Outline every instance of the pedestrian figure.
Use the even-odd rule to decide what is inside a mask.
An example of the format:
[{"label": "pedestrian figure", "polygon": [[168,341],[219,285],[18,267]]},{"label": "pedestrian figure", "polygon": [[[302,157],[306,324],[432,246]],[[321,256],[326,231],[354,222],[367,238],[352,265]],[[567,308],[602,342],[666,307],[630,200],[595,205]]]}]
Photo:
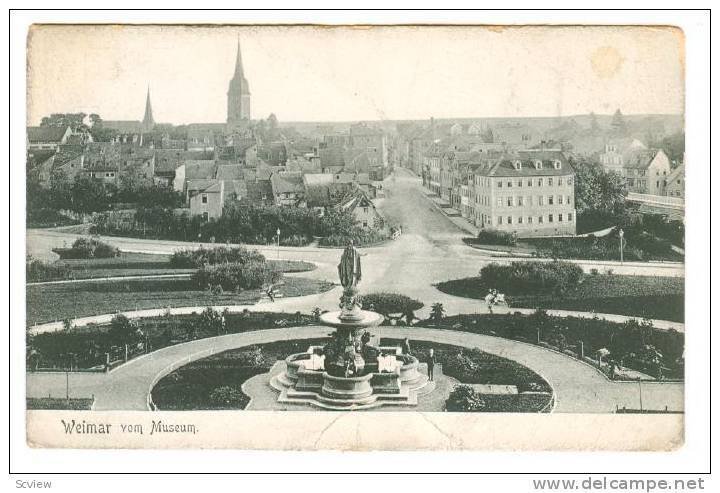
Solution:
[{"label": "pedestrian figure", "polygon": [[495,291],[491,289],[486,296],[485,299],[489,313],[493,314],[493,306],[495,302]]},{"label": "pedestrian figure", "polygon": [[410,342],[408,338],[407,337],[403,340],[402,347],[402,354],[410,355],[411,353]]},{"label": "pedestrian figure", "polygon": [[272,303],[273,302],[275,301],[274,293],[275,294],[273,290],[273,285],[269,286],[266,292],[266,294]]},{"label": "pedestrian figure", "polygon": [[434,353],[434,349],[430,348],[429,353],[427,360],[427,365],[428,377],[429,381],[434,381],[434,368],[436,361],[436,359]]}]

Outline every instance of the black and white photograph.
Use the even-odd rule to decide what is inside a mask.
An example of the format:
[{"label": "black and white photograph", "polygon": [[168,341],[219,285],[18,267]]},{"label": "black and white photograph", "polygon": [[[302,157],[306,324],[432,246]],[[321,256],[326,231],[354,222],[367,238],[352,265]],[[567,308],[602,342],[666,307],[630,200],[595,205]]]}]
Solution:
[{"label": "black and white photograph", "polygon": [[686,32],[674,25],[325,25],[37,22],[26,32],[25,301],[11,310],[25,310],[24,382],[27,447],[45,449],[203,448],[289,450],[520,450],[676,451],[685,446],[686,409],[694,403],[686,391],[686,332],[707,336],[708,327],[687,325],[686,278],[686,172],[706,167],[686,145]]}]

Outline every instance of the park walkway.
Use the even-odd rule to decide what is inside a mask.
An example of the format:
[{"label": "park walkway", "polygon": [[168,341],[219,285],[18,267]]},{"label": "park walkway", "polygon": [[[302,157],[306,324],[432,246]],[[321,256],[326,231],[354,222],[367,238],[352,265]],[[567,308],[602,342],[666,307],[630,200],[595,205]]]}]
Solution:
[{"label": "park walkway", "polygon": [[[478,348],[490,353],[513,360],[533,370],[547,380],[555,391],[556,401],[554,412],[567,413],[611,413],[618,407],[638,408],[642,391],[642,401],[645,409],[683,410],[683,383],[646,383],[610,381],[593,367],[569,356],[521,342],[489,336],[457,331],[415,327],[397,327],[384,326],[371,329],[379,337],[409,338],[431,342]],[[188,363],[231,349],[283,340],[314,338],[327,336],[330,329],[324,326],[307,326],[255,331],[203,339],[165,348],[135,359],[106,374],[73,373],[70,378],[71,396],[82,397],[75,389],[81,389],[85,396],[95,395],[94,410],[127,410],[142,411],[150,409],[149,395],[153,387],[163,376]],[[29,373],[27,380],[28,397],[64,396],[66,389],[65,373]]]}]

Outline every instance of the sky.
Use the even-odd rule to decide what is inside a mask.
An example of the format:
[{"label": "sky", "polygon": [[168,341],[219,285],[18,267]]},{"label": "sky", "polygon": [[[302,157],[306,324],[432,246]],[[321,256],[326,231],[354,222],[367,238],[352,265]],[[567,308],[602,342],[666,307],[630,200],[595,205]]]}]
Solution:
[{"label": "sky", "polygon": [[146,90],[150,87],[155,122],[176,124],[226,121],[228,84],[233,73],[238,39],[241,45],[245,72],[252,95],[252,118],[264,118],[274,112],[280,121],[335,121],[464,118],[564,116],[589,113],[609,114],[620,108],[624,114],[682,114],[684,106],[684,38],[681,30],[669,27],[415,27],[201,26],[88,26],[58,25],[32,27],[28,36],[28,124],[38,124],[43,116],[60,112],[98,113],[105,120],[142,120]]}]

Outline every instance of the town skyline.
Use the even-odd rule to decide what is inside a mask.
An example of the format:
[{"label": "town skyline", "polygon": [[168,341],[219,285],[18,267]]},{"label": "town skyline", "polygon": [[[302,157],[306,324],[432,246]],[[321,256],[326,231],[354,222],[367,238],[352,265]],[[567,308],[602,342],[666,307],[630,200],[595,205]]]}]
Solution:
[{"label": "town skyline", "polygon": [[[628,49],[620,53],[612,45],[622,42],[621,35],[602,28],[587,28],[598,40],[595,49],[577,56],[589,56],[586,68],[579,65],[569,78],[562,65],[568,63],[568,56],[549,67],[543,62],[540,67],[528,66],[537,54],[526,48],[503,72],[492,63],[500,52],[505,56],[513,47],[513,40],[493,40],[497,53],[459,62],[475,40],[494,35],[483,29],[473,29],[457,41],[435,49],[426,57],[415,57],[413,65],[398,55],[410,52],[406,40],[416,34],[395,37],[384,32],[382,45],[395,47],[392,57],[377,56],[377,66],[370,76],[344,69],[370,57],[378,42],[357,42],[358,31],[345,29],[349,41],[336,36],[340,28],[320,31],[303,28],[291,29],[304,43],[273,40],[272,28],[208,28],[156,27],[143,31],[144,49],[133,48],[139,42],[131,27],[110,30],[104,25],[78,31],[71,26],[59,26],[29,34],[28,124],[35,124],[51,113],[77,112],[96,113],[106,120],[139,120],[142,115],[145,91],[150,88],[156,122],[176,124],[224,122],[227,87],[235,62],[235,44],[240,41],[253,99],[252,119],[262,119],[273,113],[283,122],[413,121],[430,119],[555,118],[595,113],[599,115],[612,114],[618,107],[626,115],[683,115],[682,76],[682,59],[671,55],[647,57],[647,50],[673,50],[681,45],[668,30],[642,32],[645,40],[634,48],[644,58]],[[113,75],[110,82],[98,84],[98,78],[67,77],[73,73],[88,73],[89,65]],[[67,37],[75,49],[88,50],[84,57],[67,58],[67,50],[59,54],[54,47]],[[644,98],[626,97],[635,91],[616,91],[617,84],[642,84]],[[534,95],[537,83],[545,86],[556,97],[528,98],[525,91]],[[298,62],[297,44],[309,44],[312,55]],[[339,44],[353,45],[353,57],[341,57],[342,46],[324,47]],[[525,28],[513,37],[537,36],[536,28]],[[448,77],[446,66],[454,66],[458,77]],[[447,97],[430,96],[442,87]],[[471,89],[476,80],[484,81],[479,90]],[[539,42],[541,51],[556,45]],[[193,89],[204,88],[194,97],[187,97]],[[521,69],[528,73],[528,77],[517,76]],[[42,66],[44,70],[33,72],[32,66]],[[610,100],[604,93],[621,95]],[[89,47],[102,38],[102,46]],[[553,82],[553,73],[564,75]],[[56,66],[68,68],[61,75]],[[526,79],[533,80],[533,84],[521,83]],[[405,84],[392,84],[393,78]],[[148,51],[147,43],[157,48]],[[55,91],[46,90],[52,84]]]}]

